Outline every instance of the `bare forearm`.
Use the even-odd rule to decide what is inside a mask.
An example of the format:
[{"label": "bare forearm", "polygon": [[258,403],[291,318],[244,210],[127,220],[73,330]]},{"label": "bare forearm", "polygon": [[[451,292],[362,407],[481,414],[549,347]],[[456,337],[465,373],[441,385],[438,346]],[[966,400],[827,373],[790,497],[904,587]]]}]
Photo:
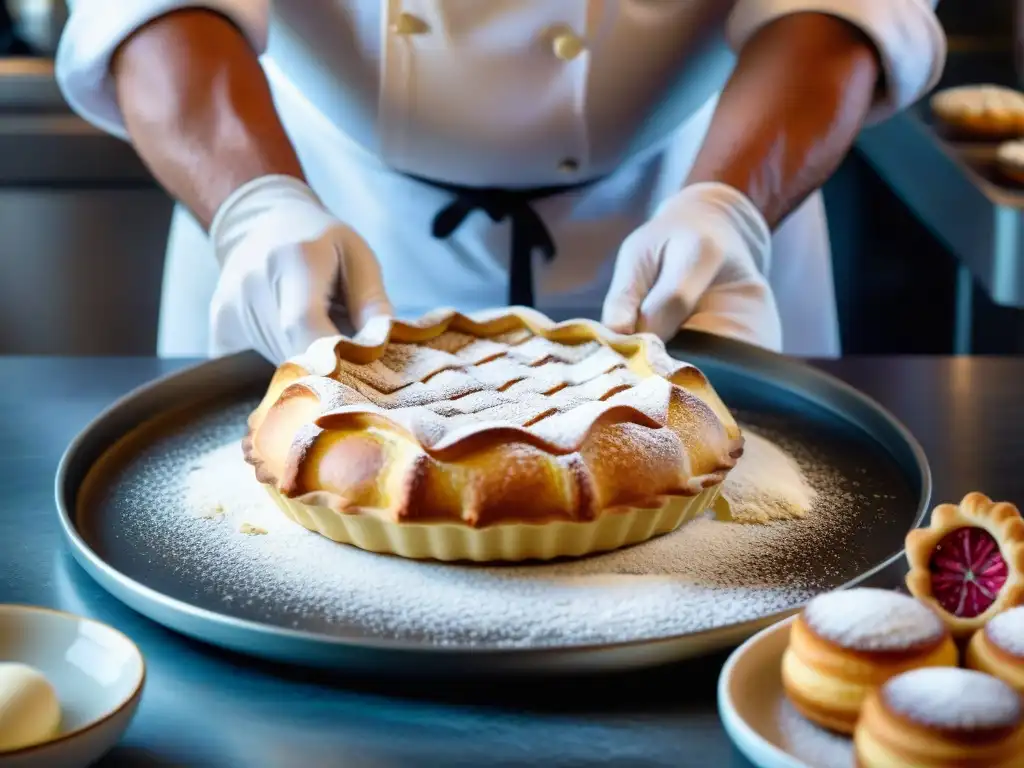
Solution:
[{"label": "bare forearm", "polygon": [[688,183],[716,181],[731,185],[748,196],[773,228],[831,175],[850,148],[873,102],[880,71],[876,51],[858,29],[838,19],[808,12],[784,18],[761,30],[741,51],[735,71],[722,94],[706,140],[695,161]]},{"label": "bare forearm", "polygon": [[276,112],[264,72],[246,38],[229,21],[210,11],[189,9],[166,15],[140,29],[120,47],[111,64],[119,105],[134,146],[159,182],[177,199],[183,202],[206,228],[222,202],[240,185],[266,174],[282,174],[303,177],[299,161]]}]

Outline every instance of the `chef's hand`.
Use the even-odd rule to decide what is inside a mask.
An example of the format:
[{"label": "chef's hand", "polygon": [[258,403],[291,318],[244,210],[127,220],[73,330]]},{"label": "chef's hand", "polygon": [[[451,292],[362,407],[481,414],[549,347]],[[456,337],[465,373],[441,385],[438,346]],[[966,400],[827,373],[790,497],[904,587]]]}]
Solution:
[{"label": "chef's hand", "polygon": [[763,216],[743,194],[729,186],[717,183],[702,183],[688,186],[664,203],[650,220],[630,235],[620,248],[609,292],[603,306],[602,323],[620,333],[651,332],[668,341],[682,326],[730,337],[776,351],[781,351],[781,323],[772,291],[765,277],[770,259],[771,235]]},{"label": "chef's hand", "polygon": [[210,309],[210,353],[219,356],[251,347],[275,364],[305,350],[317,338],[340,333],[329,314],[341,304],[356,332],[375,316],[392,314],[392,308],[384,290],[380,265],[366,242],[357,233],[327,212],[309,187],[295,177],[266,175],[239,188],[219,209],[209,231],[221,271]]}]

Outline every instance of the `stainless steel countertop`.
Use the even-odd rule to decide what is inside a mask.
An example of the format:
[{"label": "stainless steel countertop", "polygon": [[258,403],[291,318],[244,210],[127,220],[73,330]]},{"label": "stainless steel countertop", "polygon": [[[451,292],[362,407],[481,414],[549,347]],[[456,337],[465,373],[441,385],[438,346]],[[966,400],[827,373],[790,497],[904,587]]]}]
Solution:
[{"label": "stainless steel countertop", "polygon": [[[0,464],[0,601],[42,605],[91,616],[120,628],[139,644],[148,661],[148,682],[139,714],[123,741],[100,766],[274,768],[334,766],[684,766],[749,768],[729,744],[716,715],[715,685],[723,657],[713,657],[644,674],[537,683],[399,685],[295,671],[224,653],[174,635],[122,606],[87,577],[61,543],[53,497],[54,473],[59,457],[73,436],[108,403],[134,386],[177,368],[185,362],[144,358],[0,358],[0,432],[5,438]],[[930,456],[938,500],[959,499],[966,491],[983,490],[996,497],[1024,502],[1024,445],[1019,438],[1024,418],[1018,383],[1024,374],[1024,360],[928,358],[849,359],[821,364],[888,406],[915,434]]]}]

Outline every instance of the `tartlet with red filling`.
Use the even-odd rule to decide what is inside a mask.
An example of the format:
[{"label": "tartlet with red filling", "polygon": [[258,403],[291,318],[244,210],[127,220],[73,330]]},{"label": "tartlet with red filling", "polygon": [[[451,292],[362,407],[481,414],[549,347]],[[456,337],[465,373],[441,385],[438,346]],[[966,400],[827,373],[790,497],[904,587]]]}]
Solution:
[{"label": "tartlet with red filling", "polygon": [[910,568],[905,582],[911,594],[930,605],[943,617],[955,636],[966,637],[1000,612],[1024,603],[1024,520],[1016,506],[1006,502],[994,502],[983,494],[975,492],[965,496],[959,505],[941,504],[933,510],[929,526],[911,531],[906,538],[906,554]]}]

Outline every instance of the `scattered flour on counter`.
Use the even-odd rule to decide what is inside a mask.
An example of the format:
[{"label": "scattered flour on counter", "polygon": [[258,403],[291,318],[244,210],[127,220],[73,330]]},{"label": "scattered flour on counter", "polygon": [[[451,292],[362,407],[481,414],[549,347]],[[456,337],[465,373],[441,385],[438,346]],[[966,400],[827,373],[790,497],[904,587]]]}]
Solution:
[{"label": "scattered flour on counter", "polygon": [[798,465],[782,448],[746,427],[743,431],[745,441],[743,454],[723,484],[721,499],[726,506],[718,508],[719,514],[734,522],[762,524],[805,517],[812,508],[817,494],[807,481]]},{"label": "scattered flour on counter", "polygon": [[[123,505],[130,522],[153,544],[171,549],[161,554],[178,568],[201,574],[206,591],[249,618],[298,627],[353,626],[363,633],[442,645],[473,643],[504,647],[601,643],[679,635],[755,619],[799,605],[823,589],[806,569],[807,552],[814,552],[819,573],[840,556],[824,544],[842,530],[849,502],[829,467],[809,468],[818,488],[834,488],[808,516],[784,524],[754,525],[718,521],[708,514],[675,532],[639,545],[582,559],[541,564],[483,566],[411,561],[336,544],[286,519],[255,479],[237,441],[189,458],[190,470],[184,480],[154,466],[160,476],[144,481],[147,491],[175,501],[143,504],[140,496]],[[736,486],[751,498],[751,484],[763,471],[752,462],[753,467]],[[804,487],[786,497],[803,503],[814,494]],[[243,527],[266,535],[243,535]],[[751,457],[765,454],[756,447]]]},{"label": "scattered flour on counter", "polygon": [[778,706],[777,717],[781,747],[790,754],[813,768],[854,768],[855,762],[852,740],[842,735],[830,732],[807,720],[783,696]]}]

